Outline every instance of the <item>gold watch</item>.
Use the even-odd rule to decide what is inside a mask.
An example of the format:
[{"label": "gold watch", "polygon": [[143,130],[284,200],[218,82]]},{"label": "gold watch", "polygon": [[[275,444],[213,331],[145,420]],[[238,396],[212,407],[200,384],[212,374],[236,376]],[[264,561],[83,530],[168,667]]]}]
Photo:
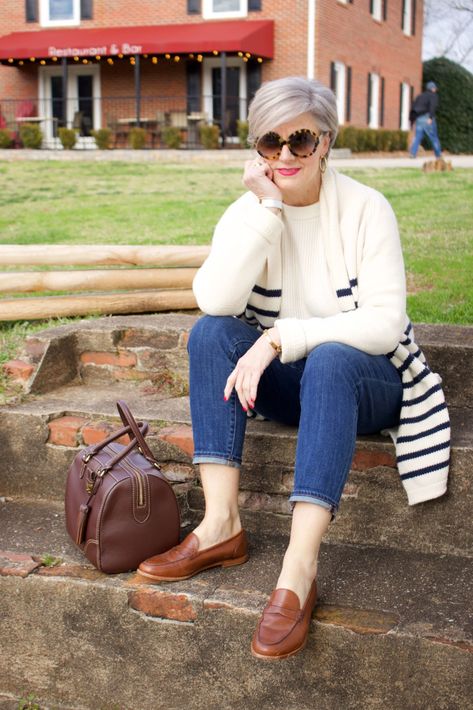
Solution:
[{"label": "gold watch", "polygon": [[279,356],[282,352],[282,346],[278,344],[273,341],[269,333],[269,330],[264,330],[263,333],[264,337],[265,336],[269,343]]}]

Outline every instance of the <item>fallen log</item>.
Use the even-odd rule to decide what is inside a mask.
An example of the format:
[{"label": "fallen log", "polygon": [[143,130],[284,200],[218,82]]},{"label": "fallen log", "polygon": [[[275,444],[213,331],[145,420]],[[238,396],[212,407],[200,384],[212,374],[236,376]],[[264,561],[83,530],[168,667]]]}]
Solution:
[{"label": "fallen log", "polygon": [[192,290],[176,290],[161,291],[139,291],[101,295],[99,294],[80,296],[51,296],[26,298],[0,299],[0,320],[6,321],[44,319],[85,315],[106,314],[146,313],[175,310],[185,310],[198,308]]},{"label": "fallen log", "polygon": [[89,291],[93,290],[110,291],[133,289],[190,289],[197,269],[193,268],[162,268],[158,269],[129,269],[54,271],[24,272],[0,272],[0,292],[8,293],[20,293],[54,291]]},{"label": "fallen log", "polygon": [[0,265],[124,265],[151,265],[167,267],[200,267],[210,250],[210,246],[174,245],[144,246],[132,245],[0,245]]}]

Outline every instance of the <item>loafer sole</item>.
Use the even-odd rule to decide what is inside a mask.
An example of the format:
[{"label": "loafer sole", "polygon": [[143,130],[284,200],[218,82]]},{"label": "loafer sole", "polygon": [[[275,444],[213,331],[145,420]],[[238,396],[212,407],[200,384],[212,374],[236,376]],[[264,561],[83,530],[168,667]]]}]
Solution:
[{"label": "loafer sole", "polygon": [[284,654],[280,655],[271,655],[261,654],[255,651],[251,645],[251,652],[254,657],[267,661],[276,661],[285,659],[298,653],[306,647],[308,638],[306,638],[302,644],[298,647]]},{"label": "loafer sole", "polygon": [[178,576],[170,577],[172,576],[157,575],[142,571],[139,568],[137,571],[139,575],[155,581],[166,581],[171,582],[185,580],[190,578],[206,570],[217,567],[230,567],[244,564],[249,558],[248,554],[241,557],[224,560],[208,565],[201,567],[197,570],[187,575]]}]

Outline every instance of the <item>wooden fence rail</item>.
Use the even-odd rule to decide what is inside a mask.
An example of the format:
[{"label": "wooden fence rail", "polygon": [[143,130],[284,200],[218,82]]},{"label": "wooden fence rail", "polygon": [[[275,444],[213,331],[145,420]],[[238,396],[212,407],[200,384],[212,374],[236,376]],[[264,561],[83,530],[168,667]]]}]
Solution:
[{"label": "wooden fence rail", "polygon": [[[137,313],[192,309],[197,307],[191,288],[193,279],[197,269],[203,262],[209,252],[209,246],[48,245],[0,245],[0,267],[51,266],[104,266],[123,267],[151,265],[155,268],[108,268],[43,271],[8,270],[0,272],[0,292],[6,295],[0,302],[0,320],[25,320],[80,315]],[[8,298],[9,294],[21,294],[39,292],[40,296]],[[43,294],[56,291],[76,292],[73,295],[60,296]]]}]

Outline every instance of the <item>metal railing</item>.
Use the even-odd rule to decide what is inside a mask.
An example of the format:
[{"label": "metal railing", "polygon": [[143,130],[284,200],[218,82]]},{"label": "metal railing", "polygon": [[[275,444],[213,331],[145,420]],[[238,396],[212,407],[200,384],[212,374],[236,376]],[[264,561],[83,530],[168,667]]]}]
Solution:
[{"label": "metal railing", "polygon": [[43,148],[59,148],[58,129],[64,127],[76,129],[79,138],[76,148],[96,147],[92,131],[105,127],[111,130],[111,147],[122,148],[131,147],[132,129],[138,127],[145,130],[145,148],[168,148],[169,135],[184,148],[202,148],[200,129],[202,125],[216,124],[219,129],[219,147],[239,146],[238,122],[247,119],[247,100],[239,97],[227,97],[224,121],[221,120],[221,98],[218,94],[200,97],[172,96],[158,96],[78,97],[65,100],[61,98],[0,99],[0,127],[11,131],[16,147],[21,147],[19,133],[22,123],[34,123],[40,126],[43,136]]}]

